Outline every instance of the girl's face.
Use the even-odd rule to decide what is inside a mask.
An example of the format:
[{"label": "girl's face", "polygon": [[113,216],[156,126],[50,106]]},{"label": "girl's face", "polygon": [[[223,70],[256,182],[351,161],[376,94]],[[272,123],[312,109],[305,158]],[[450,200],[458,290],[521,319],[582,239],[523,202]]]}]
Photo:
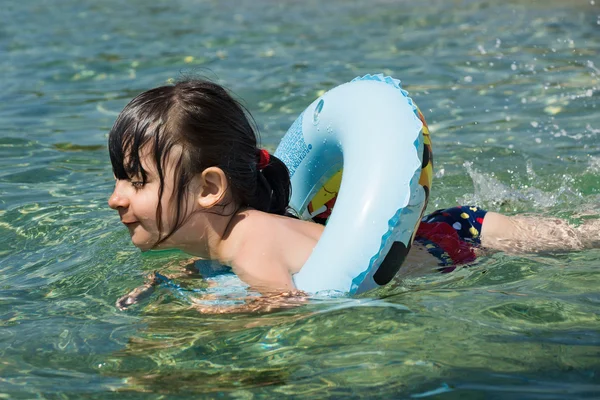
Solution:
[{"label": "girl's face", "polygon": [[[174,182],[173,175],[175,171],[173,163],[169,161],[172,157],[168,159],[163,171],[164,177],[164,187],[161,201],[162,211],[161,219],[162,225],[159,233],[157,217],[157,209],[159,201],[159,194],[160,182],[156,167],[146,153],[141,160],[142,165],[147,174],[147,180],[145,185],[141,177],[133,177],[129,180],[117,180],[113,192],[108,201],[109,206],[118,211],[121,221],[129,230],[133,244],[143,251],[154,248],[159,239],[165,237],[172,229],[175,223],[171,205],[171,201],[174,189]],[[173,241],[175,234],[165,241],[155,248],[175,247]]]}]

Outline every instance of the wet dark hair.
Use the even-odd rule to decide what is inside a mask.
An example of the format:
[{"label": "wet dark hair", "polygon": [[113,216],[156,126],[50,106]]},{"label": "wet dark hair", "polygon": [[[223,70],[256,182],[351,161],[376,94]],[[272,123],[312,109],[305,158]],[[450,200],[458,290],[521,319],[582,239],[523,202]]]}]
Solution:
[{"label": "wet dark hair", "polygon": [[240,207],[250,207],[258,210],[281,215],[287,214],[291,190],[289,171],[282,161],[271,154],[268,164],[259,170],[260,151],[257,147],[257,130],[250,113],[221,86],[208,81],[194,79],[181,81],[173,85],[158,87],[142,93],[129,102],[119,115],[110,132],[108,142],[110,157],[115,178],[125,180],[137,176],[147,183],[147,174],[141,163],[141,150],[147,151],[154,161],[160,182],[156,215],[159,232],[162,228],[162,205],[161,200],[164,190],[164,173],[167,159],[178,155],[173,150],[176,146],[182,150],[178,158],[173,159],[175,167],[173,197],[175,202],[167,206],[174,206],[174,227],[166,236],[160,237],[155,246],[169,237],[185,223],[187,213],[185,200],[189,184],[194,177],[209,167],[215,166],[221,168],[227,177],[232,200]]}]

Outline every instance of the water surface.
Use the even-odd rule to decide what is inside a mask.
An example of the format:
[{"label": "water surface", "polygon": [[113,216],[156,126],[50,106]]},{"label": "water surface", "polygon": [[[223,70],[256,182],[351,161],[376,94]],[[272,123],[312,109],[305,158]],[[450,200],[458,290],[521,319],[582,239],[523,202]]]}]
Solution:
[{"label": "water surface", "polygon": [[120,109],[137,93],[188,74],[201,74],[228,86],[252,111],[260,127],[263,145],[272,150],[293,120],[321,92],[365,73],[382,72],[401,79],[428,119],[434,142],[436,172],[431,209],[469,203],[510,214],[525,213],[564,217],[574,223],[598,217],[600,178],[600,7],[593,1],[351,1],[343,0],[295,2],[170,0],[146,1],[3,0],[0,33],[0,398],[198,398],[320,398],[561,399],[600,397],[600,251],[516,257],[495,253],[473,267],[445,275],[430,274],[401,281],[379,295],[360,299],[316,300],[305,306],[276,313],[208,316],[187,309],[187,301],[164,287],[145,302],[123,313],[113,306],[116,299],[141,283],[147,273],[185,257],[175,252],[139,254],[106,201],[114,183],[106,148],[107,133]]}]

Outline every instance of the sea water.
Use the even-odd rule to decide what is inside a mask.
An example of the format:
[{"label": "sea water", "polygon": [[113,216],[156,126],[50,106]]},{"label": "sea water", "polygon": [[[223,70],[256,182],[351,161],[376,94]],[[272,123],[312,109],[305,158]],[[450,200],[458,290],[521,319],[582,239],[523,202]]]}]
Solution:
[{"label": "sea water", "polygon": [[[553,254],[509,255],[497,252],[451,274],[429,273],[400,280],[380,294],[357,299],[319,299],[279,312],[208,316],[190,308],[190,294],[222,295],[209,280],[176,279],[183,292],[163,285],[147,299],[123,312],[115,308],[115,300],[141,284],[151,271],[171,272],[187,258],[179,252],[140,253],[131,245],[128,233],[106,202],[114,183],[106,146],[107,133],[124,104],[140,91],[190,75],[207,77],[229,87],[256,116],[263,145],[272,151],[295,117],[322,92],[362,74],[382,72],[400,79],[429,121],[434,147],[436,173],[429,210],[468,203],[506,213],[563,217],[575,225],[600,216],[600,8],[596,1],[365,1],[170,0],[148,1],[2,0],[0,12],[0,398],[318,398],[571,399],[600,397],[600,250]],[[240,281],[216,281],[239,289]]]}]

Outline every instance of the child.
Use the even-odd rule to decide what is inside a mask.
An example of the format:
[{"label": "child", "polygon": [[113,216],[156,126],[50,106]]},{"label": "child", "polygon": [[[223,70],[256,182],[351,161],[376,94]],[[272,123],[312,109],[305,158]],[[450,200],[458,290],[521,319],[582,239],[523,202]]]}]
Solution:
[{"label": "child", "polygon": [[[323,231],[323,226],[291,217],[287,212],[291,187],[288,171],[282,161],[257,147],[256,132],[247,111],[219,85],[201,80],[186,80],[173,85],[155,88],[139,95],[131,101],[119,115],[109,135],[109,151],[116,183],[108,204],[119,213],[122,222],[129,230],[133,244],[142,250],[176,248],[197,257],[211,259],[231,267],[241,280],[262,293],[294,291],[292,276],[302,268]],[[580,231],[559,220],[544,220],[522,217],[509,217],[471,207],[460,207],[436,212],[424,218],[407,262],[418,260],[444,266],[448,272],[458,264],[474,261],[478,247],[503,250],[535,251],[561,249],[581,249],[595,244],[585,240]],[[126,306],[137,300],[135,290],[119,304]]]}]

